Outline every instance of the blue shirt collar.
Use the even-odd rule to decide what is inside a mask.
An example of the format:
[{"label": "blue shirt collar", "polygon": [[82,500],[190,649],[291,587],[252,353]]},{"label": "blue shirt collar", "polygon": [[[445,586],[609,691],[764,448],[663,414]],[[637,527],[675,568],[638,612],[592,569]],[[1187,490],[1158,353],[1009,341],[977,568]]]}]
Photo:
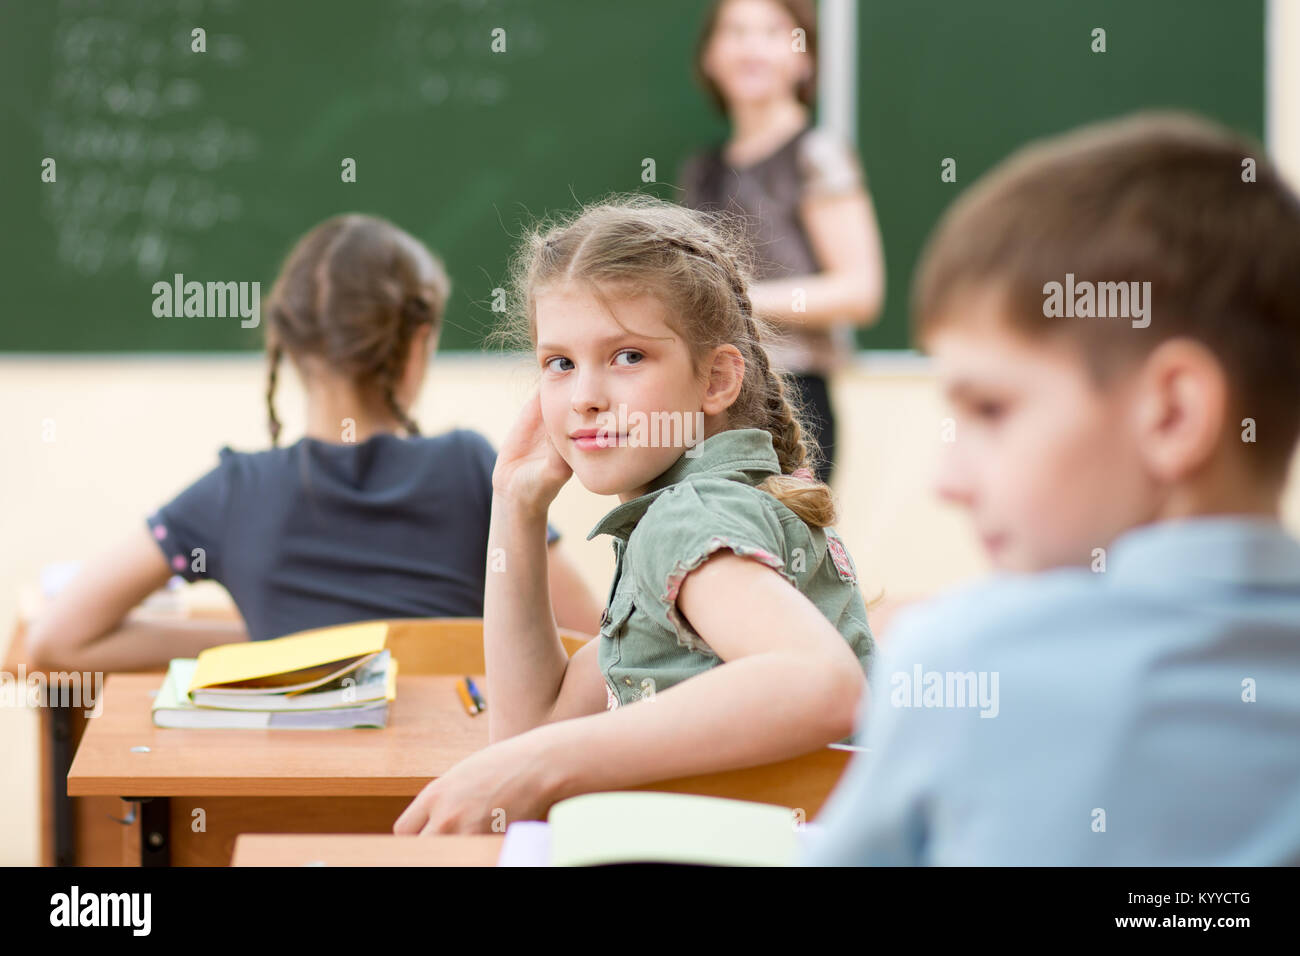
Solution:
[{"label": "blue shirt collar", "polygon": [[1118,582],[1169,583],[1185,584],[1190,580],[1250,586],[1300,588],[1300,543],[1272,517],[1245,515],[1217,515],[1162,521],[1132,529],[1117,537],[1109,549],[1106,574]]},{"label": "blue shirt collar", "polygon": [[650,483],[645,493],[615,507],[602,518],[587,536],[587,541],[600,534],[611,534],[626,539],[655,498],[676,483],[703,475],[740,481],[754,486],[770,475],[781,473],[779,461],[773,446],[771,432],[760,428],[741,428],[722,431],[704,440],[685,452],[665,471]]}]

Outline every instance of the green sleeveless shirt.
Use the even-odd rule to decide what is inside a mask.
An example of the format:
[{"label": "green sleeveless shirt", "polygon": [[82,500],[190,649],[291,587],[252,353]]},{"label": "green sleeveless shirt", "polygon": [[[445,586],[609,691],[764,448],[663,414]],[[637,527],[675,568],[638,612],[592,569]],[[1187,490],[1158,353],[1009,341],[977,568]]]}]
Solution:
[{"label": "green sleeveless shirt", "polygon": [[783,504],[755,486],[780,469],[769,431],[746,427],[722,432],[700,442],[651,483],[646,493],[614,507],[589,533],[588,540],[599,534],[612,535],[617,565],[600,628],[598,662],[606,681],[609,709],[634,703],[723,662],[677,610],[676,597],[686,575],[723,547],[773,568],[806,596],[841,633],[867,671],[874,644],[853,562],[834,530],[811,527]]}]

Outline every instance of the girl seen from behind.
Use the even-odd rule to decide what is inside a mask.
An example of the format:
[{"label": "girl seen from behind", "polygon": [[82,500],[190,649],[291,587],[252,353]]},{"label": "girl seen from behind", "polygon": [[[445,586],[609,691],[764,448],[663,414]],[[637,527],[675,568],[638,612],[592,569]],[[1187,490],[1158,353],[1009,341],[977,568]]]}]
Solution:
[{"label": "girl seen from behind", "polygon": [[[266,399],[272,448],[252,453],[221,449],[219,464],[158,510],[111,550],[89,562],[34,625],[30,638],[33,654],[47,667],[119,670],[155,667],[221,642],[271,638],[302,630],[375,618],[481,616],[495,453],[486,439],[467,428],[425,438],[410,415],[441,330],[450,285],[441,262],[419,241],[385,220],[360,214],[329,218],[302,237],[288,256],[266,306],[269,367]],[[129,619],[127,614],[175,573],[188,580],[215,579],[230,592],[244,625],[209,622],[155,623]],[[545,551],[557,620],[563,627],[594,634],[599,609],[548,529]],[[284,365],[294,366],[306,390],[306,433],[282,448],[275,398]]]}]

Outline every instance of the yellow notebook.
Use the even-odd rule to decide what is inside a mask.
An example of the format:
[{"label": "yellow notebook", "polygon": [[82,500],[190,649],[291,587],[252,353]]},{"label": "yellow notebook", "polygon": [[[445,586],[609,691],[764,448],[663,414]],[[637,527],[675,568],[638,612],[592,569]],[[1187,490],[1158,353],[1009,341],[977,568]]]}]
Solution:
[{"label": "yellow notebook", "polygon": [[199,653],[187,694],[199,689],[235,685],[271,691],[277,684],[282,689],[320,682],[343,668],[354,666],[384,649],[388,628],[385,622],[362,623],[314,630],[265,641],[233,643],[205,649]]}]

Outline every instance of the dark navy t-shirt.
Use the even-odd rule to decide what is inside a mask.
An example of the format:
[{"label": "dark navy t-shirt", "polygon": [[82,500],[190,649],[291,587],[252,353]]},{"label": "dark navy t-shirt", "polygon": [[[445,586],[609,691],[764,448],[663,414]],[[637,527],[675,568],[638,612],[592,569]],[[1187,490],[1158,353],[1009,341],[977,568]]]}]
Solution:
[{"label": "dark navy t-shirt", "polygon": [[[246,454],[222,447],[218,466],[148,518],[149,527],[175,572],[190,581],[212,579],[226,587],[241,612],[251,639],[262,640],[312,628],[380,618],[482,616],[495,451],[483,435],[460,428],[440,436],[405,438],[383,433],[356,444],[334,444],[307,437],[288,447]],[[548,544],[559,534],[548,525]]]}]

